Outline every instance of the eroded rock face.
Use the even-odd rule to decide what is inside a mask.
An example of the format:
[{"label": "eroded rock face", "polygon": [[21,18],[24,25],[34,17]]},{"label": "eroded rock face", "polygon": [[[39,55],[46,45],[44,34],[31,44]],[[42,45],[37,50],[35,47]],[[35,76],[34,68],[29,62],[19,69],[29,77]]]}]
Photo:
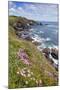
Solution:
[{"label": "eroded rock face", "polygon": [[51,63],[56,69],[57,71],[58,69],[58,49],[54,48],[48,49],[50,48],[44,48],[42,51],[44,54],[47,59],[48,57],[48,59]]},{"label": "eroded rock face", "polygon": [[49,58],[50,50],[49,48],[44,48],[42,51],[47,58]]},{"label": "eroded rock face", "polygon": [[33,40],[30,35],[30,30],[29,32],[30,25],[31,24],[27,23],[22,22],[24,23],[20,22],[16,22],[16,24],[15,22],[13,26],[15,29],[16,35],[20,38],[31,41]]},{"label": "eroded rock face", "polygon": [[13,28],[14,26],[15,30],[24,31],[28,29],[29,28],[28,24],[22,24],[18,22],[16,22],[15,24],[14,22]]},{"label": "eroded rock face", "polygon": [[37,46],[42,44],[41,43],[36,41],[31,42]]},{"label": "eroded rock face", "polygon": [[29,32],[25,31],[17,31],[16,34],[18,37],[26,40],[31,41],[33,40],[30,35]]},{"label": "eroded rock face", "polygon": [[47,54],[47,58],[50,53],[51,55],[54,59],[58,59],[58,49],[54,48],[50,49],[49,48],[45,48],[42,50],[43,54],[44,52],[46,56]]},{"label": "eroded rock face", "polygon": [[54,48],[56,49],[51,49],[51,54],[54,59],[58,59],[58,49]]}]

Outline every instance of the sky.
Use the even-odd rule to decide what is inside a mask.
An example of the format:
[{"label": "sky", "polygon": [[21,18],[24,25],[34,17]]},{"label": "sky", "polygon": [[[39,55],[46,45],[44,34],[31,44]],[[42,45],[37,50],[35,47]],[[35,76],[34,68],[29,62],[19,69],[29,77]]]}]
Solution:
[{"label": "sky", "polygon": [[26,18],[38,21],[51,21],[55,22],[58,21],[58,5],[56,4],[48,4],[44,3],[46,4],[42,3],[38,3],[28,2],[21,2],[9,1],[8,7],[9,11],[9,15],[13,15],[18,16],[26,17]]}]

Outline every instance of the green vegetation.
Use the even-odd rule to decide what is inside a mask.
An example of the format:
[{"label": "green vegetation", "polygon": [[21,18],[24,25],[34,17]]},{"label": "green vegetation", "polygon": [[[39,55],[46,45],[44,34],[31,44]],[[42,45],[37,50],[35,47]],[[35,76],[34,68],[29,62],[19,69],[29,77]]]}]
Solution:
[{"label": "green vegetation", "polygon": [[[17,20],[17,17],[9,17],[9,62],[8,60],[9,66],[9,76],[8,80],[9,88],[18,88],[31,87],[46,86],[51,86],[51,85],[53,86],[58,85],[58,79],[57,81],[58,73],[55,69],[48,61],[41,52],[37,50],[36,46],[33,44],[32,43],[32,42],[24,40],[20,38],[20,39],[16,36],[15,31],[13,27],[13,23]],[[20,48],[24,49],[25,51],[29,57],[30,62],[32,63],[31,65],[27,65],[23,63],[21,59],[18,58],[17,53],[18,52]],[[26,68],[28,69],[26,70],[30,70],[30,74],[32,72],[33,74],[31,76],[27,77],[25,77],[18,73],[18,71],[20,71],[25,68]]]}]

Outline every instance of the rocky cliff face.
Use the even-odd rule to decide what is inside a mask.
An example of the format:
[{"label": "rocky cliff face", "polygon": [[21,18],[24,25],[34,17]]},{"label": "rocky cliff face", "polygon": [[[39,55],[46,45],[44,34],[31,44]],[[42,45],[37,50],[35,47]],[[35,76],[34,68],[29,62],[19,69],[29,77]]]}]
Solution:
[{"label": "rocky cliff face", "polygon": [[56,69],[57,71],[58,69],[58,49],[54,48],[48,49],[50,48],[46,48],[41,51],[44,53],[44,54],[47,59],[48,57],[48,61],[49,59],[51,63]]},{"label": "rocky cliff face", "polygon": [[[9,63],[8,61],[9,65],[9,76],[8,80],[9,84],[8,86],[11,90],[12,87],[13,89],[16,88],[23,88],[21,87],[25,88],[28,87],[49,86],[53,86],[58,85],[58,71],[56,71],[56,69],[49,63],[47,58],[44,56],[42,52],[40,52],[34,44],[28,40],[28,41],[22,38],[18,38],[16,34],[16,31],[20,32],[18,33],[20,37],[24,37],[24,38],[28,36],[28,34],[26,30],[25,32],[23,28],[23,31],[20,31],[16,29],[14,29],[13,25],[17,20],[17,19],[15,16],[14,18],[10,18],[9,25]],[[46,49],[45,48],[44,53],[45,53],[49,54],[50,52],[48,48],[48,50]],[[19,29],[20,27],[20,22],[18,25]],[[36,41],[35,44],[38,44]]]}]

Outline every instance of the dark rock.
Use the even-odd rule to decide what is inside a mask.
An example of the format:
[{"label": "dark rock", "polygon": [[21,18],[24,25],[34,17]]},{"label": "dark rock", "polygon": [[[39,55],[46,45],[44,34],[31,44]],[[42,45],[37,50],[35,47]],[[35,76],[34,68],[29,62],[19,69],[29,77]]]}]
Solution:
[{"label": "dark rock", "polygon": [[44,48],[42,51],[47,59],[48,57],[49,59],[50,49],[49,48]]},{"label": "dark rock", "polygon": [[[53,59],[59,60],[58,59],[58,49],[55,48],[49,49],[50,48],[46,48],[41,51],[43,52],[45,56],[55,68],[57,71],[58,69],[58,64],[55,63]],[[51,54],[52,58],[50,56]]]},{"label": "dark rock", "polygon": [[44,24],[47,25],[49,24]]},{"label": "dark rock", "polygon": [[27,40],[31,41],[34,40],[30,37],[28,36],[24,38]]},{"label": "dark rock", "polygon": [[54,59],[58,59],[58,56],[54,53],[52,52],[51,54]]},{"label": "dark rock", "polygon": [[32,41],[33,40],[30,35],[29,32],[25,31],[17,31],[16,34],[18,37],[26,40]]},{"label": "dark rock", "polygon": [[41,43],[36,41],[33,41],[35,42],[31,42],[36,45],[41,45]]},{"label": "dark rock", "polygon": [[42,51],[43,53],[50,54],[50,49],[48,48],[44,48]]},{"label": "dark rock", "polygon": [[55,49],[51,49],[51,54],[54,59],[58,59],[58,51],[55,47]]},{"label": "dark rock", "polygon": [[17,23],[14,23],[13,27],[17,30],[23,31],[24,30],[28,30],[30,27],[31,26],[27,23],[23,24],[19,22],[15,22]]},{"label": "dark rock", "polygon": [[41,23],[40,21],[40,25],[44,25]]}]

